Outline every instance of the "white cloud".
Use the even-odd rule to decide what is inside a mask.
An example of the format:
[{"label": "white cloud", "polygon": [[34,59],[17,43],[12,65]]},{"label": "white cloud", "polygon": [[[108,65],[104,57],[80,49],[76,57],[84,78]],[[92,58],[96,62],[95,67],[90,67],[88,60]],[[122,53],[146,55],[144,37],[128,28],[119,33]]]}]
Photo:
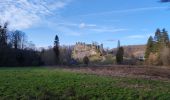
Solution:
[{"label": "white cloud", "polygon": [[51,12],[56,11],[66,6],[70,1],[70,0],[36,0],[1,0],[0,3],[0,21],[3,22],[8,21],[10,23],[10,27],[12,28],[23,29],[28,28],[37,23],[43,20],[43,16],[44,17],[48,15],[50,15],[54,14]]},{"label": "white cloud", "polygon": [[87,24],[83,22],[81,23],[75,23],[66,22],[62,23],[57,23],[58,26],[73,27],[83,29],[84,28],[88,28],[86,29],[96,27],[96,25],[94,24]]},{"label": "white cloud", "polygon": [[124,31],[128,31],[130,29],[122,28],[114,28],[105,26],[102,26],[98,27],[91,29],[90,30],[101,33],[112,33]]},{"label": "white cloud", "polygon": [[62,21],[64,22],[52,23],[51,22],[49,23],[50,27],[54,27],[55,25],[55,30],[58,31],[60,31],[62,33],[73,36],[81,36],[85,34],[101,34],[110,33],[108,34],[112,33],[116,33],[124,31],[128,31],[131,29],[123,28],[115,28],[110,26],[100,25],[88,23],[83,22],[79,23],[75,22],[74,24],[74,22]]},{"label": "white cloud", "polygon": [[86,24],[84,23],[82,23],[78,26],[81,28],[85,28],[86,26]]},{"label": "white cloud", "polygon": [[148,38],[149,35],[132,35],[127,37],[129,39],[141,39]]},{"label": "white cloud", "polygon": [[82,22],[82,23],[79,24],[79,28],[83,28],[81,29],[85,28],[89,28],[96,27],[96,25],[94,24],[87,24]]},{"label": "white cloud", "polygon": [[109,39],[105,41],[109,42],[117,42],[119,40],[115,39]]},{"label": "white cloud", "polygon": [[126,31],[130,29],[122,28],[115,28],[107,26],[103,26],[94,24],[84,23],[85,22],[79,23],[74,23],[70,22],[72,23],[66,22],[64,23],[57,23],[58,27],[62,26],[63,27],[72,28],[81,29],[79,30],[84,29],[91,31],[93,31],[101,33],[106,32],[113,33],[122,31]]},{"label": "white cloud", "polygon": [[83,15],[78,15],[81,16],[92,16],[105,15],[117,13],[125,13],[136,12],[147,11],[160,10],[164,9],[168,9],[170,7],[165,7],[160,6],[156,7],[150,7],[136,8],[129,9],[115,10],[109,11],[96,13],[92,13]]}]

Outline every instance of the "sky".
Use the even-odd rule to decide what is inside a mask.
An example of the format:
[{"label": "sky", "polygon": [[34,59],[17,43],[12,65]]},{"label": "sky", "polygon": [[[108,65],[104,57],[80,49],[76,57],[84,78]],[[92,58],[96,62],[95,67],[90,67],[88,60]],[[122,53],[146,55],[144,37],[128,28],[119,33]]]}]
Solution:
[{"label": "sky", "polygon": [[170,3],[163,3],[157,2],[160,0],[0,0],[0,23],[4,23],[5,21],[9,21],[9,30],[20,30],[26,33],[28,40],[32,41],[37,47],[44,47],[53,46],[54,39],[55,35],[58,35],[60,40],[60,45],[73,45],[77,42],[84,42],[88,43],[97,42],[100,44],[103,43],[105,48],[112,48],[117,47],[117,41],[120,40],[122,45],[131,45],[146,44],[147,40],[150,35],[154,35],[155,30],[158,28],[166,28],[167,31],[170,31]]}]

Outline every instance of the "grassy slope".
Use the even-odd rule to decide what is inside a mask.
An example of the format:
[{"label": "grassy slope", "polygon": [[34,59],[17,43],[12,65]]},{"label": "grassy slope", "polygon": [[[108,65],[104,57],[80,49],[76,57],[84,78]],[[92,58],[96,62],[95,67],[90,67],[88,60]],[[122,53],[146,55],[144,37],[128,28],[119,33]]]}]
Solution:
[{"label": "grassy slope", "polygon": [[81,74],[69,72],[60,69],[56,70],[47,69],[43,68],[0,68],[0,100],[3,99],[9,100],[22,99],[49,99],[50,97],[50,100],[57,99],[78,99],[82,100],[91,99],[112,99],[123,100],[127,99],[132,100],[155,99],[167,100],[170,99],[170,82],[164,82],[151,80],[135,79],[122,78],[114,77],[110,77],[91,75]]}]

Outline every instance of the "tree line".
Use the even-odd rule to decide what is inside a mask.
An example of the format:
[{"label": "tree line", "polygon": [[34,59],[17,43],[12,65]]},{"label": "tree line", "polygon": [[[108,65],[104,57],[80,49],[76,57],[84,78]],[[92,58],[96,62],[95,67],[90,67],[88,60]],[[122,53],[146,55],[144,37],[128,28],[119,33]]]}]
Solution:
[{"label": "tree line", "polygon": [[65,65],[74,64],[77,62],[73,59],[72,58],[72,53],[74,46],[60,46],[59,39],[60,38],[56,35],[54,39],[54,45],[51,47],[50,47],[47,49],[42,48],[41,50],[37,50],[35,46],[32,42],[29,42],[25,33],[21,31],[17,30],[14,30],[12,31],[8,29],[8,23],[3,23],[5,24],[0,25],[0,67],[5,67],[10,66],[8,67],[17,66],[31,66],[50,65]]},{"label": "tree line", "polygon": [[[59,39],[60,38],[56,35],[54,39],[54,46],[47,49],[37,50],[36,51],[35,46],[32,42],[28,42],[26,35],[24,32],[17,30],[9,31],[8,28],[8,23],[4,23],[3,25],[0,25],[0,66],[30,66],[51,65],[67,65],[79,63],[77,61],[72,58],[72,54],[74,47],[75,46],[60,46]],[[150,36],[147,43],[146,47],[145,58],[146,64],[155,65],[170,65],[170,42],[168,33],[165,29],[159,30],[161,29],[157,29],[154,36]],[[120,41],[118,41],[118,44],[116,56],[116,60],[117,64],[123,64],[124,62],[124,48],[120,45]],[[83,62],[84,60],[84,64],[88,65],[89,61],[88,57],[84,57]]]},{"label": "tree line", "polygon": [[42,48],[41,50],[37,50],[35,46],[32,42],[29,42],[25,33],[21,31],[17,30],[14,30],[12,31],[8,29],[8,23],[3,23],[5,24],[0,25],[0,67],[4,67],[8,66],[12,67],[13,66],[31,66],[50,65],[56,65],[60,64],[64,65],[68,65],[72,59],[72,54],[73,46],[60,46],[59,43],[59,37],[56,35],[54,39],[54,45],[51,47],[50,47],[47,49]]},{"label": "tree line", "polygon": [[41,59],[39,55],[39,52],[36,51],[34,46],[35,45],[30,42],[27,41],[26,36],[24,32],[18,30],[10,31],[8,29],[8,23],[4,23],[3,25],[0,25],[0,66],[35,66],[40,65],[42,64]]}]

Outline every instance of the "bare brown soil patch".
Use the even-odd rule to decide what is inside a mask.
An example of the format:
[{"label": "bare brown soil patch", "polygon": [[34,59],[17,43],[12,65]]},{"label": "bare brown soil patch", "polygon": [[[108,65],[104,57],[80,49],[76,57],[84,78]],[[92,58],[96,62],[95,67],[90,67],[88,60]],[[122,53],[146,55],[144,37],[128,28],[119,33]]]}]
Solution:
[{"label": "bare brown soil patch", "polygon": [[100,75],[111,76],[127,77],[138,78],[155,79],[168,80],[170,80],[170,68],[166,67],[152,66],[137,66],[121,65],[111,65],[109,66],[96,66],[80,67],[64,67],[65,70],[81,73],[92,74]]}]

